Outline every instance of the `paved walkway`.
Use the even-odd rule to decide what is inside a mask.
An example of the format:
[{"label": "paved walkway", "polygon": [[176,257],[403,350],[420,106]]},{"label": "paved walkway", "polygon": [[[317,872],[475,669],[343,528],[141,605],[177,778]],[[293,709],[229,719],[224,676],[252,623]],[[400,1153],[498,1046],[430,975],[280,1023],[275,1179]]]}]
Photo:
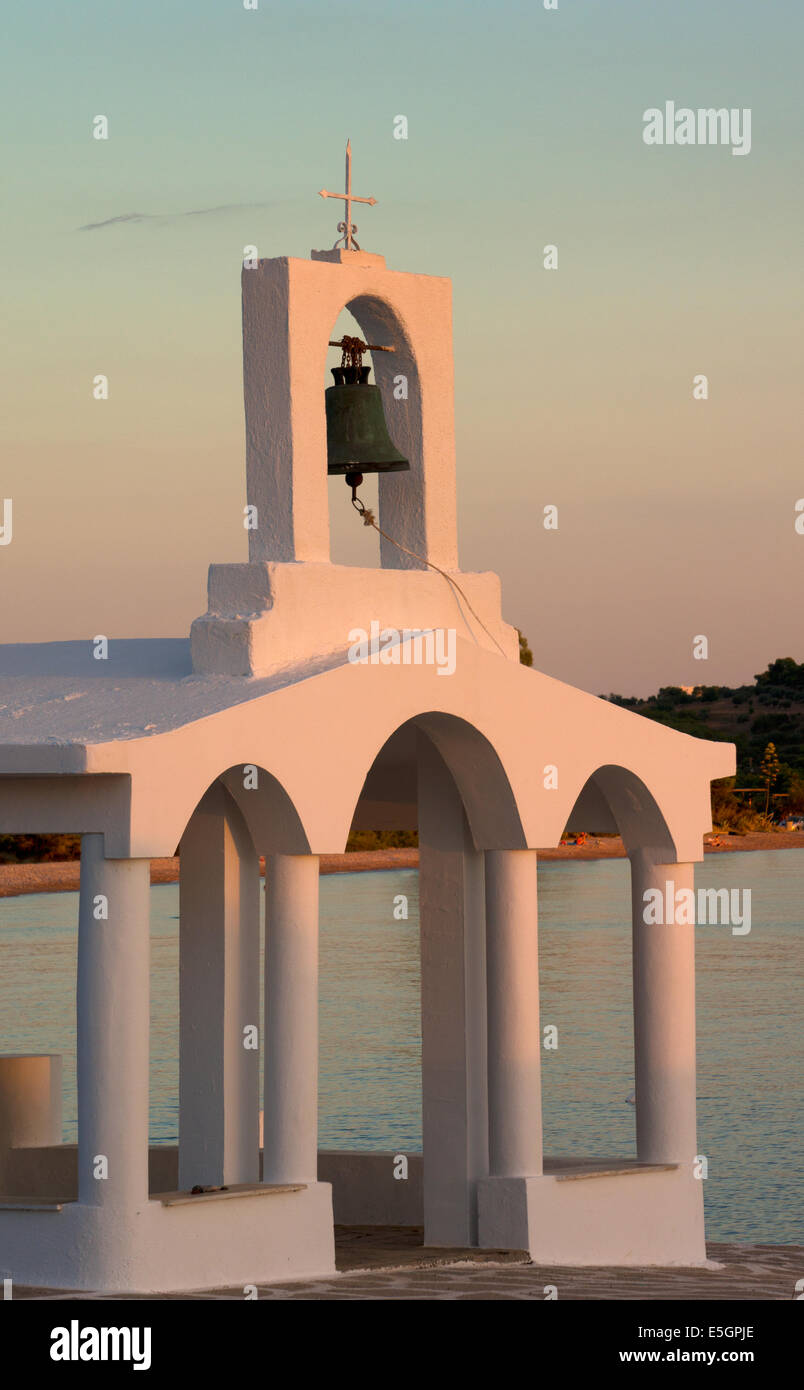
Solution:
[{"label": "paved walkway", "polygon": [[[336,1228],[338,1274],[331,1277],[259,1287],[260,1300],[478,1300],[544,1300],[554,1295],[563,1300],[796,1300],[796,1282],[804,1277],[804,1247],[763,1245],[709,1244],[709,1260],[723,1267],[706,1269],[606,1268],[571,1268],[532,1265],[523,1252],[427,1249],[421,1246],[421,1231],[404,1228]],[[243,1300],[242,1287],[166,1295],[113,1295],[106,1298]],[[102,1293],[70,1293],[14,1287],[13,1298],[103,1300]]]}]

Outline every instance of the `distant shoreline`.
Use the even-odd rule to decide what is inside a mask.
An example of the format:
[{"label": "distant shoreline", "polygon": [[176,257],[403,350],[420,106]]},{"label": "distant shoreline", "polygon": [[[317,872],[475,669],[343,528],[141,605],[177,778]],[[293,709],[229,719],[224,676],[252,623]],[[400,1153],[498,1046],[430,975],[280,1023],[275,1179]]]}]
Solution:
[{"label": "distant shoreline", "polygon": [[[0,898],[29,894],[79,890],[80,862],[76,861],[0,865]],[[419,867],[419,851],[415,848],[399,848],[320,856],[320,872],[324,874]],[[750,833],[740,836],[706,836],[705,854],[788,849],[804,849],[804,831],[780,832],[773,833]],[[538,850],[539,860],[553,862],[626,857],[620,837],[589,836],[582,845],[571,844]],[[175,857],[151,860],[151,884],[177,883],[179,874],[179,860]]]}]

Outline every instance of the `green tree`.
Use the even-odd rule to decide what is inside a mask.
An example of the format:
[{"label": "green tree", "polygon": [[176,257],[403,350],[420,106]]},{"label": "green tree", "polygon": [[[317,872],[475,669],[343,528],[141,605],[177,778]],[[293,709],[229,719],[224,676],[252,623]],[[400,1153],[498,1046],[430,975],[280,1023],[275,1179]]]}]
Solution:
[{"label": "green tree", "polygon": [[760,779],[766,788],[766,803],[765,814],[768,815],[771,789],[778,779],[780,771],[780,764],[774,742],[769,742],[765,749],[760,766]]},{"label": "green tree", "polygon": [[755,678],[759,687],[776,686],[796,687],[804,689],[804,663],[797,663],[792,657],[784,657],[771,662],[765,672],[757,674]]},{"label": "green tree", "polygon": [[521,630],[517,629],[519,641],[519,655],[520,663],[529,667],[533,667],[533,653],[528,644],[527,639]]}]

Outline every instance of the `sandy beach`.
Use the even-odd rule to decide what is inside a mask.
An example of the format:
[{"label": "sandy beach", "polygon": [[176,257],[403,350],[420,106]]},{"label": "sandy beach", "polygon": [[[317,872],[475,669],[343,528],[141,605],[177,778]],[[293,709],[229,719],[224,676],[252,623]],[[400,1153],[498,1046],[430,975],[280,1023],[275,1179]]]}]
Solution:
[{"label": "sandy beach", "polygon": [[[0,865],[0,898],[24,894],[79,890],[80,864],[76,861]],[[402,848],[324,855],[320,856],[320,870],[322,874],[418,867],[419,855],[417,848]],[[781,832],[750,833],[743,835],[709,835],[705,841],[705,854],[804,848],[804,832]],[[598,837],[590,836],[581,844],[570,844],[539,850],[539,857],[544,861],[589,860],[626,857],[622,839],[612,836]],[[179,857],[155,859],[151,861],[151,883],[156,884],[177,882],[179,875]]]}]

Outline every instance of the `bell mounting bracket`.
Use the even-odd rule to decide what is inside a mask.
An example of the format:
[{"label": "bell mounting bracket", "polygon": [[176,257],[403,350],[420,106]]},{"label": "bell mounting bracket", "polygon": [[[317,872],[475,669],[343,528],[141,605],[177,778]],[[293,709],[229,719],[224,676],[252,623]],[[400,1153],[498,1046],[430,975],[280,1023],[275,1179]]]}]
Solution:
[{"label": "bell mounting bracket", "polygon": [[329,346],[340,347],[342,352],[341,367],[362,368],[362,356],[367,350],[389,352],[395,352],[395,347],[366,343],[362,339],[345,335],[340,341],[329,341]]}]

